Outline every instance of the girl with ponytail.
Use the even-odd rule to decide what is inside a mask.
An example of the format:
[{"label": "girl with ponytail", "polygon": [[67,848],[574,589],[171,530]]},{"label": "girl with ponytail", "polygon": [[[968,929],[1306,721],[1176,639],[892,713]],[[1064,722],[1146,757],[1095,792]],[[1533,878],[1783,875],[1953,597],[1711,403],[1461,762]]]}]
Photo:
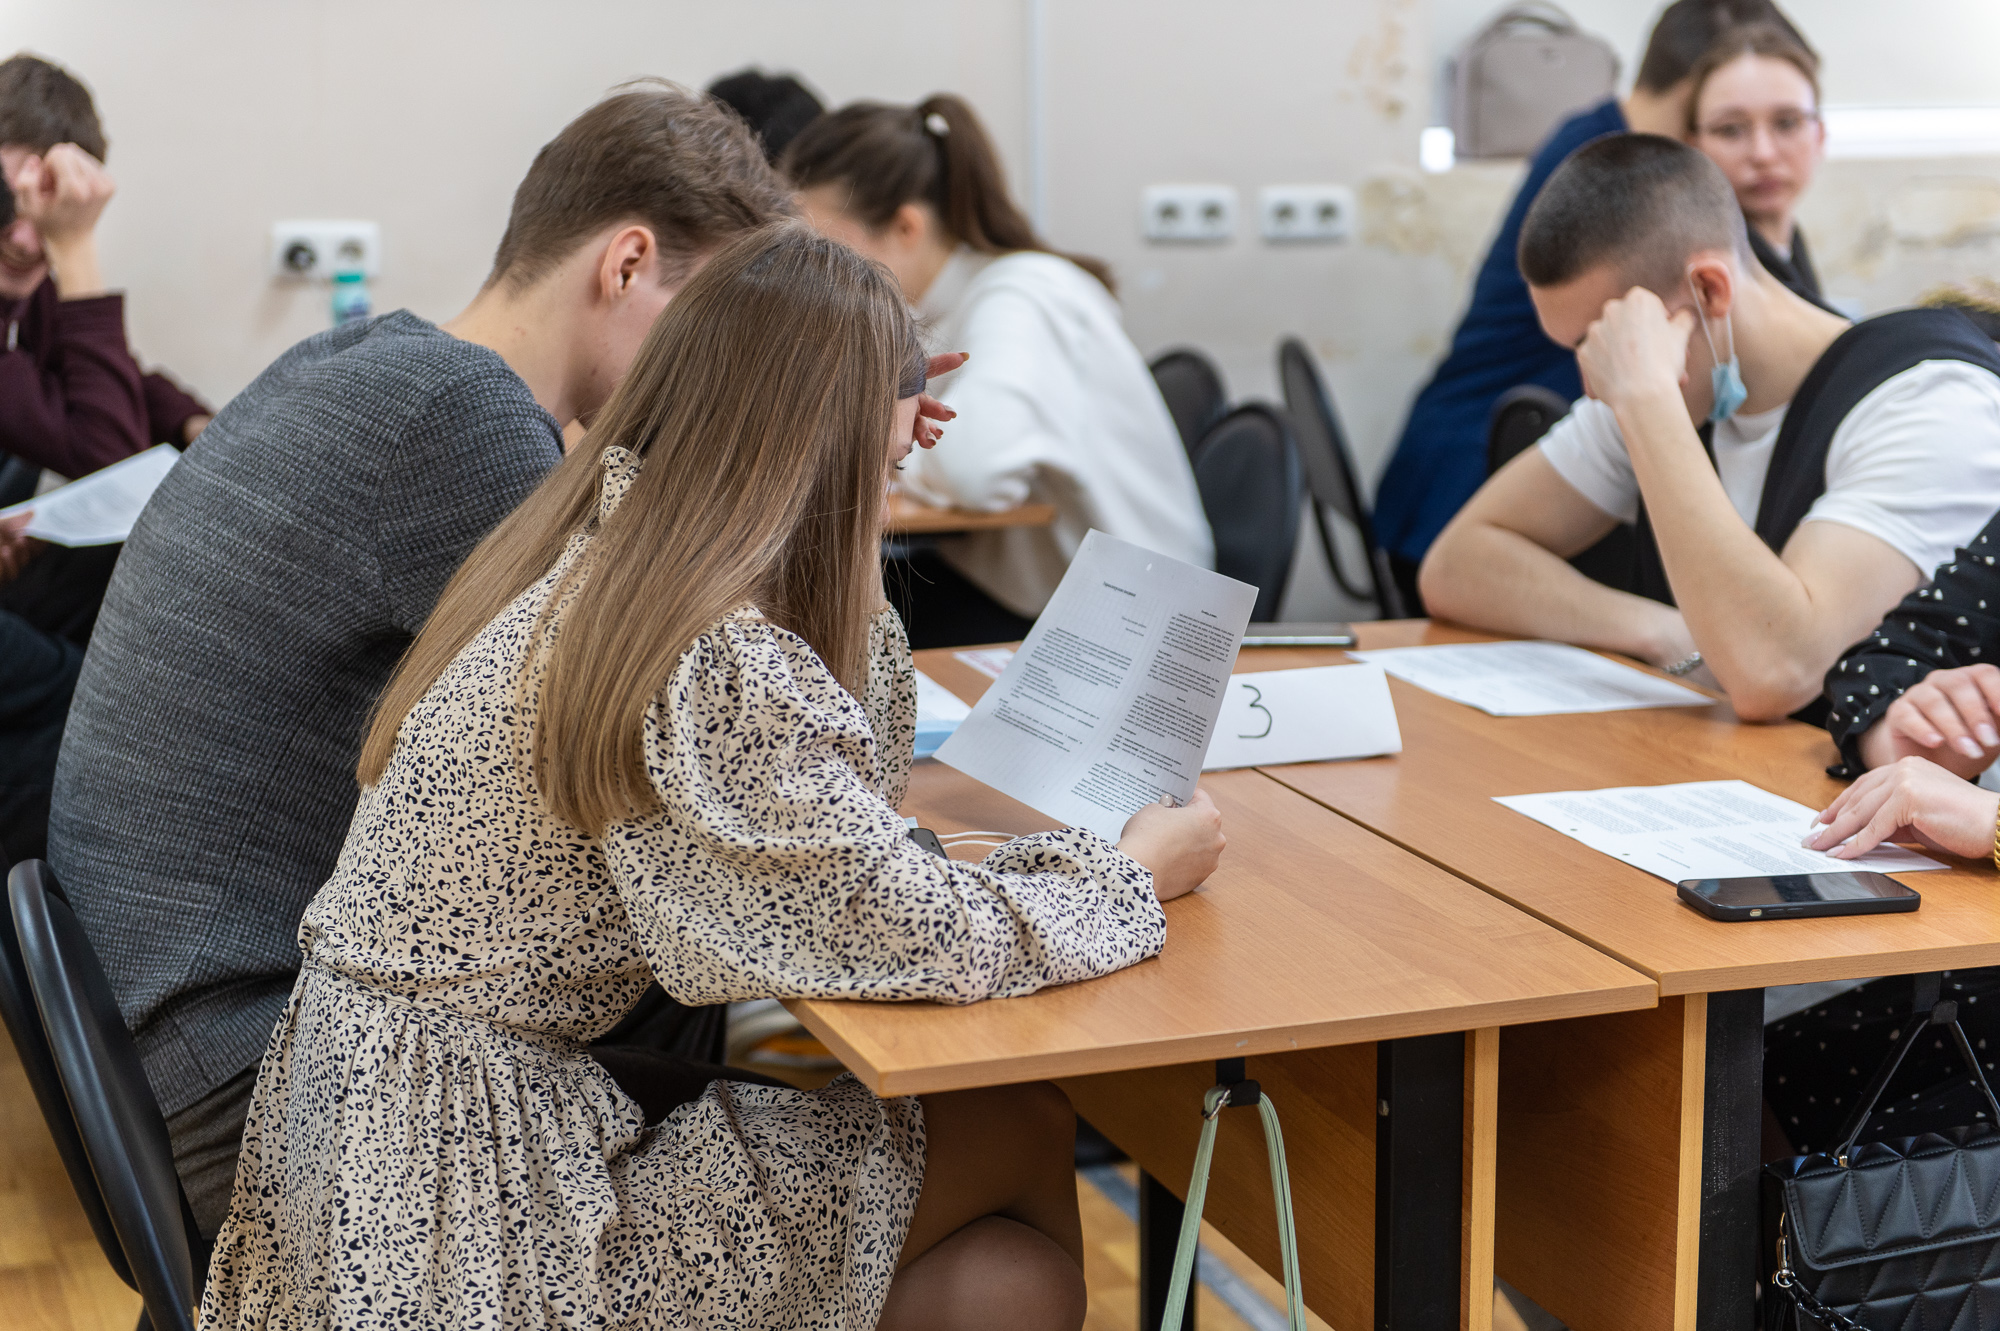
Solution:
[{"label": "girl with ponytail", "polygon": [[939,93],[911,107],[860,102],[820,117],[791,142],[780,163],[809,219],[825,234],[886,265],[923,318],[932,346],[970,352],[970,362],[950,379],[941,396],[958,413],[949,443],[911,458],[899,480],[914,497],[934,504],[994,512],[1033,500],[1054,504],[1058,517],[1049,528],[1010,528],[946,537],[889,578],[916,646],[945,646],[1019,638],[1046,603],[1088,529],[1098,530],[1203,567],[1213,567],[1213,546],[1185,449],[1142,357],[1123,329],[1110,272],[1100,260],[1053,250],[1011,198],[994,144],[969,106],[957,96]]}]

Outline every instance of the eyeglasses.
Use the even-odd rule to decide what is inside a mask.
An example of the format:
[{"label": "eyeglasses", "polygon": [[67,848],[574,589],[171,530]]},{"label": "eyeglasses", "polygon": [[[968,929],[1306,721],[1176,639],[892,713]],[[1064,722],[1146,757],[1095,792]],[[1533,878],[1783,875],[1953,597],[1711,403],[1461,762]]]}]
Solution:
[{"label": "eyeglasses", "polygon": [[[1806,138],[1819,119],[1817,112],[1795,108],[1776,111],[1761,123],[1776,142],[1789,146]],[[1748,116],[1732,116],[1699,126],[1696,133],[1731,148],[1746,148],[1754,140],[1760,121]]]}]

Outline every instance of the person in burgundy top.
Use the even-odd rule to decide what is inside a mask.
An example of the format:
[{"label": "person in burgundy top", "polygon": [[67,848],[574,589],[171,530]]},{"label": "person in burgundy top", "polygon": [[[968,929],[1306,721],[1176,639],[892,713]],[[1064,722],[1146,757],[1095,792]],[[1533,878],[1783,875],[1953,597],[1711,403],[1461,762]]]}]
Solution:
[{"label": "person in burgundy top", "polygon": [[[74,480],[162,441],[185,446],[208,423],[209,409],[162,375],[142,373],[126,344],[122,294],[107,291],[97,256],[95,226],[115,187],[104,169],[105,140],[89,91],[64,69],[31,56],[19,55],[0,62],[0,296],[0,506],[31,498],[44,470]],[[49,788],[71,692],[118,547],[73,550],[44,546],[21,533],[25,518],[0,524],[0,864],[43,853]]]}]

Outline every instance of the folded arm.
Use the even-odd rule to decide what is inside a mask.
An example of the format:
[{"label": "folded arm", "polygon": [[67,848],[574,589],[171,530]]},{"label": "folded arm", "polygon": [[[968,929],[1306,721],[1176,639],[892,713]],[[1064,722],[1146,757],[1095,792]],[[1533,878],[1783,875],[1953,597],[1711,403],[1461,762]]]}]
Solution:
[{"label": "folded arm", "polygon": [[1420,587],[1426,604],[1434,615],[1476,628],[1561,641],[1618,652],[1661,665],[1673,664],[1694,649],[1680,615],[1672,607],[1602,585],[1565,562],[1606,536],[1618,523],[1563,479],[1537,446],[1522,453],[1486,483],[1434,543],[1421,568]]}]

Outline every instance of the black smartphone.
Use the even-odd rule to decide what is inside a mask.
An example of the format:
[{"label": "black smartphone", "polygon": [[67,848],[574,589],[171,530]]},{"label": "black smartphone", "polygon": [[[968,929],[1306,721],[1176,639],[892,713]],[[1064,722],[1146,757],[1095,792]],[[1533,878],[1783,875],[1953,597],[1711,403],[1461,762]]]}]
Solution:
[{"label": "black smartphone", "polygon": [[1727,921],[1915,911],[1920,903],[1920,893],[1879,872],[1834,872],[1680,881],[1677,895],[1690,906],[1713,919]]},{"label": "black smartphone", "polygon": [[1340,622],[1294,623],[1262,622],[1249,624],[1241,645],[1248,647],[1271,646],[1354,647],[1356,639],[1349,624]]},{"label": "black smartphone", "polygon": [[945,848],[935,832],[931,829],[920,827],[913,827],[907,830],[909,838],[931,853],[941,858],[949,858]]}]

